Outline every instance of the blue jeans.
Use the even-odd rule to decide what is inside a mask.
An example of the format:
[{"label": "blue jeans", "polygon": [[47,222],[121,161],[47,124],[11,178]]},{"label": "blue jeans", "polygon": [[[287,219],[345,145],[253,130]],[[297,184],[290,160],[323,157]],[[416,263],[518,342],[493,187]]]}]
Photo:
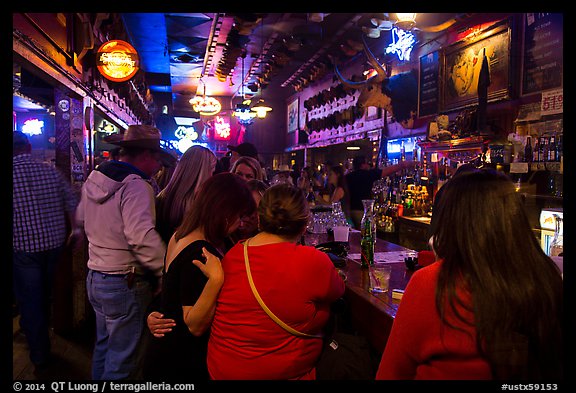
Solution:
[{"label": "blue jeans", "polygon": [[95,312],[96,322],[96,339],[92,362],[92,379],[97,380],[108,380],[133,379],[140,361],[144,349],[141,345],[145,323],[147,308],[152,298],[151,284],[140,276],[135,276],[132,287],[128,288],[127,275],[110,275],[91,270],[89,270],[87,277],[87,290],[88,298]]},{"label": "blue jeans", "polygon": [[29,348],[29,356],[33,364],[38,365],[46,363],[50,356],[50,347],[49,330],[51,310],[51,299],[55,267],[63,250],[63,246],[48,251],[36,252],[13,251],[13,277],[14,291],[20,314],[20,326],[26,337]]}]

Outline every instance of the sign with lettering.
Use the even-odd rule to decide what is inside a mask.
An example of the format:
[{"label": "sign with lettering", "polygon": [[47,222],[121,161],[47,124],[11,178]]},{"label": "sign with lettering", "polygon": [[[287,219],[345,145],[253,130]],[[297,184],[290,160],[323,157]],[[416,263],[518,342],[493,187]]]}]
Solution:
[{"label": "sign with lettering", "polygon": [[559,13],[526,13],[524,20],[524,37],[523,60],[522,87],[522,94],[525,95],[547,90],[559,88],[563,87],[563,14]]},{"label": "sign with lettering", "polygon": [[419,93],[418,117],[422,117],[435,114],[438,112],[439,100],[439,52],[437,51],[420,57]]},{"label": "sign with lettering", "polygon": [[104,77],[115,82],[121,82],[129,80],[135,75],[139,68],[139,58],[135,49],[127,42],[120,40],[111,40],[101,45],[97,52],[96,61],[97,68]]},{"label": "sign with lettering", "polygon": [[549,115],[563,113],[563,89],[555,89],[557,90],[547,91],[542,93],[541,108],[541,115]]}]

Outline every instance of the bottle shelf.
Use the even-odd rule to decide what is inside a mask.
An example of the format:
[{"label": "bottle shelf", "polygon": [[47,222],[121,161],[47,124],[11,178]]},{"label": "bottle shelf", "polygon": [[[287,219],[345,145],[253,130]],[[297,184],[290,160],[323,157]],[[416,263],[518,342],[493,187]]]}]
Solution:
[{"label": "bottle shelf", "polygon": [[480,136],[470,136],[470,137],[446,140],[444,141],[423,141],[417,143],[424,153],[432,152],[438,152],[462,150],[469,150],[482,149],[484,145],[488,142],[484,137]]}]

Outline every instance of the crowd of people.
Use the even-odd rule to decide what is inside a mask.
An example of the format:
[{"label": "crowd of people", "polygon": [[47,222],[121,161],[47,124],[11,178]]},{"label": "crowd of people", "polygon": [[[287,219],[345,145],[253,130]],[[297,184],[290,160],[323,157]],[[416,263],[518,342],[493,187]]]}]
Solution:
[{"label": "crowd of people", "polygon": [[[270,177],[260,163],[256,147],[248,142],[230,148],[230,153],[220,159],[209,149],[195,145],[177,159],[160,145],[161,133],[154,126],[132,125],[112,143],[119,147],[117,159],[102,162],[89,174],[77,198],[57,170],[30,163],[30,146],[23,133],[14,132],[14,219],[13,256],[15,296],[21,308],[21,323],[29,342],[31,359],[38,367],[49,361],[47,301],[55,260],[69,239],[82,238],[88,242],[86,288],[97,321],[92,363],[93,380],[267,380],[316,379],[315,364],[322,349],[321,333],[329,320],[331,304],[344,295],[345,283],[327,254],[313,247],[299,244],[310,218],[310,205],[340,202],[349,222],[359,226],[361,200],[370,197],[373,181],[414,165],[413,161],[373,170],[364,156],[354,157],[352,171],[340,165],[323,165],[321,171],[307,166],[295,173],[283,169]],[[522,379],[555,380],[563,378],[562,278],[554,262],[545,255],[532,233],[520,199],[508,177],[495,171],[468,170],[448,181],[434,206],[435,222],[429,243],[438,261],[415,272],[408,284],[382,356],[376,379]],[[311,337],[300,337],[287,332],[268,316],[255,294],[282,320]],[[157,175],[164,167],[170,174],[158,187]],[[41,197],[53,201],[49,207],[33,204]]]}]

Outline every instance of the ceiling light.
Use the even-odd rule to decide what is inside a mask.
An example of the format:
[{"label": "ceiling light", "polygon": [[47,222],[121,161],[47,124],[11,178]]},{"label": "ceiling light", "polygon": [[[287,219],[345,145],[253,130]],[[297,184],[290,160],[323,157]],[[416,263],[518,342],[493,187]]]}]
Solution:
[{"label": "ceiling light", "polygon": [[267,112],[272,111],[272,108],[268,106],[265,104],[263,99],[260,99],[256,105],[251,108],[252,111],[256,112],[256,116],[259,118],[265,118],[267,114]]},{"label": "ceiling light", "polygon": [[188,101],[193,106],[193,110],[197,112],[201,115],[209,116],[214,115],[220,112],[222,108],[220,102],[216,98],[207,96],[205,94],[206,87],[204,82],[200,79],[204,86],[204,91],[203,95],[197,95]]},{"label": "ceiling light", "polygon": [[347,146],[346,149],[349,150],[360,150],[360,147],[358,146]]},{"label": "ceiling light", "polygon": [[398,20],[394,24],[399,28],[403,30],[410,30],[416,23],[415,19],[417,14],[415,13],[396,13],[397,19]]},{"label": "ceiling light", "polygon": [[[261,97],[256,105],[251,108],[252,111],[256,112],[256,116],[261,119],[265,118],[267,114],[267,112],[272,111],[272,108],[266,105],[265,105],[264,101]],[[264,51],[263,22],[262,20],[261,25],[262,23],[261,36],[261,53],[265,52]]]},{"label": "ceiling light", "polygon": [[246,55],[245,50],[242,54],[241,71],[242,74],[240,78],[242,82],[241,89],[241,95],[244,100],[242,103],[236,105],[235,111],[233,112],[233,116],[237,117],[238,122],[243,125],[250,125],[253,121],[256,116],[256,113],[252,112],[250,108],[251,100],[249,99],[244,99],[244,80],[245,76],[244,71],[244,62]]}]

